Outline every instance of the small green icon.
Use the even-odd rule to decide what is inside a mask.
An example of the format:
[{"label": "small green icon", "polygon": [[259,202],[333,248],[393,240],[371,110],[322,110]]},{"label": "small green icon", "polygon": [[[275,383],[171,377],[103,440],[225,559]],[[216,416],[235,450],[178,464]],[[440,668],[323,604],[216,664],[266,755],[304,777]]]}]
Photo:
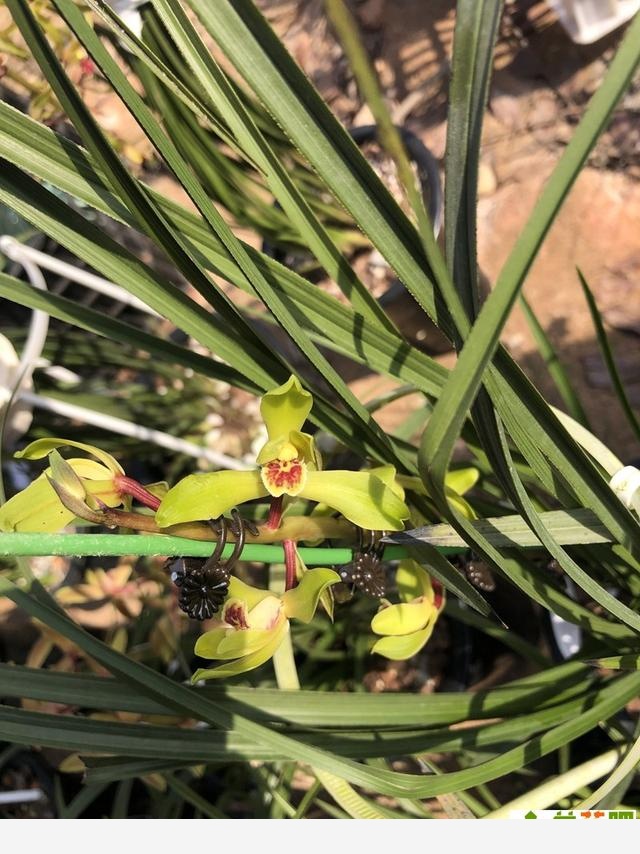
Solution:
[{"label": "small green icon", "polygon": [[532,810],[525,814],[524,818],[527,819],[536,819],[538,818],[535,812]]}]

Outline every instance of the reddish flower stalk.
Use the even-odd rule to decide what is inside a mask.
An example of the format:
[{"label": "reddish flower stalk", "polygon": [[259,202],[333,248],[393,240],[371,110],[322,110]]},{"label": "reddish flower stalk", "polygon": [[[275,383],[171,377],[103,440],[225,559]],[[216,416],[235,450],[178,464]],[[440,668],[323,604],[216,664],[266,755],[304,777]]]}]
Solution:
[{"label": "reddish flower stalk", "polygon": [[283,495],[276,497],[272,497],[268,517],[265,526],[268,530],[275,530],[280,526],[283,510]]},{"label": "reddish flower stalk", "polygon": [[432,584],[434,592],[434,606],[436,609],[440,609],[443,599],[444,594],[442,585],[438,580],[433,578],[432,580]]},{"label": "reddish flower stalk", "polygon": [[146,489],[137,481],[124,475],[117,475],[114,479],[115,483],[121,494],[125,495],[129,495],[145,506],[155,511],[160,506],[161,500]]},{"label": "reddish flower stalk", "polygon": [[283,542],[283,546],[285,558],[285,591],[294,588],[297,584],[297,567],[296,546],[295,541],[286,538]]}]

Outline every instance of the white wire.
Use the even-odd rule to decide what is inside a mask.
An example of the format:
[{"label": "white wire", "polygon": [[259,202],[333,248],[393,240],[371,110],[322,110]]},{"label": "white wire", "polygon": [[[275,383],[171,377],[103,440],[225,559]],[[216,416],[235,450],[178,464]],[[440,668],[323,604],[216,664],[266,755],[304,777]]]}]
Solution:
[{"label": "white wire", "polygon": [[5,805],[17,803],[21,803],[36,802],[45,798],[43,790],[37,788],[35,789],[31,789],[15,790],[7,792],[0,792],[0,805]]},{"label": "white wire", "polygon": [[[19,376],[24,371],[21,387],[16,392],[16,398],[32,406],[143,441],[147,441],[176,452],[199,458],[204,458],[214,466],[237,470],[247,470],[253,466],[210,448],[204,447],[160,431],[135,424],[126,420],[62,401],[37,395],[23,389],[24,380],[29,378],[40,360],[48,331],[49,315],[45,312],[34,309],[27,339],[20,361]],[[25,268],[32,286],[46,291],[46,283],[39,268],[42,267],[66,276],[70,279],[156,316],[154,311],[118,286],[23,244],[8,235],[2,235],[0,239],[0,251]]]},{"label": "white wire", "polygon": [[53,257],[32,247],[23,244],[9,236],[5,235],[0,238],[0,251],[27,269],[26,263],[30,262],[50,271],[65,276],[72,281],[85,286],[95,291],[156,317],[161,316],[144,302],[121,287],[103,278]]},{"label": "white wire", "polygon": [[[27,337],[20,359],[16,375],[20,378],[20,387],[26,385],[30,379],[37,362],[40,358],[46,342],[49,324],[49,314],[40,310],[33,310]],[[14,251],[13,244],[18,243],[12,238],[5,235],[0,237],[0,250],[10,258],[20,264],[26,272],[33,287],[40,290],[47,291],[46,282],[38,266],[27,255],[23,258],[13,256],[20,254]],[[16,396],[20,390],[16,389]]]},{"label": "white wire", "polygon": [[205,458],[214,465],[227,469],[246,470],[253,467],[246,464],[225,454],[154,429],[145,427],[120,418],[55,399],[42,396],[29,392],[23,392],[20,399],[32,406],[108,430],[143,441],[147,441],[176,452],[199,458]]}]

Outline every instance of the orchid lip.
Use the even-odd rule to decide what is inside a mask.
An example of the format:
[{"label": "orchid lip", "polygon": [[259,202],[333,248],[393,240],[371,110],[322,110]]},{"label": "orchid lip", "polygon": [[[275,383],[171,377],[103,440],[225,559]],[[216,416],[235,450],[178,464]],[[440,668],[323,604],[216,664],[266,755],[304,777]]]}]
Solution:
[{"label": "orchid lip", "polygon": [[304,488],[307,472],[306,465],[298,457],[291,460],[274,459],[263,466],[261,470],[261,474],[264,485],[269,490],[270,494],[276,497],[283,494],[296,495]]}]

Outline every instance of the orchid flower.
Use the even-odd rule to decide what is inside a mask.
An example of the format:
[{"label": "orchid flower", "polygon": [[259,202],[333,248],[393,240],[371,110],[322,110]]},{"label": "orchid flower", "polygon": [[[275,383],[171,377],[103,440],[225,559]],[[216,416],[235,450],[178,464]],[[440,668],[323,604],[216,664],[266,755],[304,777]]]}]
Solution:
[{"label": "orchid flower", "polygon": [[321,471],[321,458],[312,435],[300,431],[312,408],[312,395],[304,390],[296,377],[292,375],[287,382],[264,395],[261,402],[261,412],[267,431],[267,440],[257,455],[258,469],[246,471],[225,471],[188,475],[167,493],[156,514],[156,523],[163,528],[179,523],[218,517],[237,505],[261,497],[295,496],[328,505],[354,524],[368,529],[401,530],[409,512],[397,487],[391,488],[385,467],[384,475],[374,471]]},{"label": "orchid flower", "polygon": [[194,652],[200,657],[225,662],[212,669],[200,669],[193,675],[193,681],[216,679],[233,676],[256,668],[273,656],[289,631],[289,620],[293,618],[307,623],[313,618],[322,594],[329,586],[340,582],[340,576],[332,569],[322,568],[305,572],[298,586],[280,596],[270,591],[254,588],[234,577],[230,579],[228,595],[219,617],[211,621],[211,629],[197,639]]},{"label": "orchid flower", "polygon": [[416,654],[429,640],[445,602],[444,590],[438,582],[431,579],[428,573],[414,560],[406,559],[401,562],[397,570],[396,581],[402,603],[385,606],[374,616],[371,625],[372,632],[384,636],[374,644],[372,651],[393,660],[405,660]]},{"label": "orchid flower", "polygon": [[[115,507],[123,503],[122,495],[115,482],[115,477],[124,475],[123,469],[111,455],[93,446],[69,440],[52,438],[38,440],[30,444],[23,450],[14,455],[18,458],[33,460],[43,458],[60,446],[69,446],[81,449],[96,459],[72,458],[65,461],[82,483],[88,500],[97,508],[103,504],[109,507]],[[75,514],[64,505],[50,482],[53,472],[50,466],[30,485],[7,501],[0,509],[0,530],[10,531],[57,532],[75,519]]]},{"label": "orchid flower", "polygon": [[[130,507],[132,495],[155,509],[160,503],[158,496],[166,492],[166,484],[154,484],[144,487],[126,476],[121,466],[113,456],[92,445],[60,438],[48,438],[35,441],[16,454],[17,458],[36,460],[49,456],[50,466],[33,482],[6,502],[0,509],[0,531],[55,533],[78,518],[90,518],[95,514],[95,521],[100,521],[100,513],[105,508]],[[56,449],[63,446],[78,448],[95,458],[81,457],[63,459]]]}]

